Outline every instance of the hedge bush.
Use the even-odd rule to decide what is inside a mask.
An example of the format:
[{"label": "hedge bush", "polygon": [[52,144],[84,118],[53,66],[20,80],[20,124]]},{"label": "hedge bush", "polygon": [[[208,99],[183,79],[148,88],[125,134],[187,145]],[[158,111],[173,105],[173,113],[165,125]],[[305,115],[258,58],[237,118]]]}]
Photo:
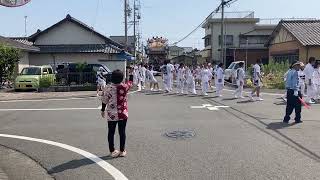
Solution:
[{"label": "hedge bush", "polygon": [[53,85],[54,81],[51,77],[45,76],[44,76],[40,78],[40,80],[39,84],[40,88],[48,88]]}]

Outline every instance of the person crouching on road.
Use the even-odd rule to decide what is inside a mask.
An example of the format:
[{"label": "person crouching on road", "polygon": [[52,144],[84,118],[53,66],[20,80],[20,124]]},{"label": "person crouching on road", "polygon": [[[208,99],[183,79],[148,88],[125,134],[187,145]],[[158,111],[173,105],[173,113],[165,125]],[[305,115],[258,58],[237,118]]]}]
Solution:
[{"label": "person crouching on road", "polygon": [[[104,88],[102,98],[102,102],[101,117],[108,119],[108,139],[110,154],[110,156],[114,158],[119,156],[121,157],[125,157],[127,153],[125,150],[126,132],[126,127],[128,116],[128,100],[127,95],[129,90],[132,86],[132,79],[126,78],[125,84],[123,82],[124,76],[123,72],[119,70],[112,71],[111,80],[112,84],[109,85]],[[120,152],[114,148],[114,138],[115,130],[118,123],[118,127],[120,139]]]},{"label": "person crouching on road", "polygon": [[223,65],[225,64],[221,63],[218,66],[217,70],[216,71],[216,78],[215,82],[216,88],[216,93],[218,97],[221,97],[222,95],[221,93],[224,87],[224,74]]},{"label": "person crouching on road", "polygon": [[244,98],[243,95],[243,90],[245,77],[244,64],[245,63],[241,62],[239,63],[239,67],[236,71],[236,82],[238,87],[236,91],[235,92],[235,98]]},{"label": "person crouching on road", "polygon": [[298,72],[300,68],[301,64],[301,63],[297,61],[292,64],[292,69],[288,72],[287,77],[286,83],[287,95],[287,99],[286,114],[283,121],[285,123],[289,123],[291,114],[292,114],[293,110],[295,110],[295,122],[298,123],[302,123],[301,118],[301,109],[302,105],[300,100],[298,99],[303,97],[302,96],[299,87],[299,79]]}]

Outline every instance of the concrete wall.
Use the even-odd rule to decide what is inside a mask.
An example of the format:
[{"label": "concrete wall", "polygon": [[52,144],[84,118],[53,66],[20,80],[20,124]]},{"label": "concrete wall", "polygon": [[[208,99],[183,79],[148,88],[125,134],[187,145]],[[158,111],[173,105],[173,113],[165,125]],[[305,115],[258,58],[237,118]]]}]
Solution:
[{"label": "concrete wall", "polygon": [[71,22],[66,22],[50,30],[49,32],[42,35],[35,41],[35,45],[46,45],[77,44],[103,44],[105,43],[104,39],[85,29]]},{"label": "concrete wall", "polygon": [[125,65],[124,61],[119,61],[118,57],[115,55],[110,55],[99,53],[69,53],[67,54],[53,54],[55,55],[49,54],[31,54],[29,55],[30,65],[50,65],[59,64],[65,62],[82,63],[87,62],[85,63],[98,64],[105,64],[110,70],[121,69],[121,70],[125,70]]},{"label": "concrete wall", "polygon": [[[255,24],[254,22],[248,23],[238,23],[235,22],[231,23],[226,23],[225,26],[225,35],[233,35],[233,45],[231,46],[226,46],[229,47],[239,47],[239,35],[242,34],[246,33],[254,29]],[[219,41],[219,37],[221,33],[221,27],[220,23],[213,23],[215,24],[211,24],[212,30],[212,56],[214,60],[219,60],[220,58],[220,51],[217,50],[220,49]]]},{"label": "concrete wall", "polygon": [[21,72],[23,68],[28,67],[29,67],[29,53],[27,52],[22,51],[21,53],[22,57],[21,57],[19,62],[18,65],[18,73],[19,73]]}]

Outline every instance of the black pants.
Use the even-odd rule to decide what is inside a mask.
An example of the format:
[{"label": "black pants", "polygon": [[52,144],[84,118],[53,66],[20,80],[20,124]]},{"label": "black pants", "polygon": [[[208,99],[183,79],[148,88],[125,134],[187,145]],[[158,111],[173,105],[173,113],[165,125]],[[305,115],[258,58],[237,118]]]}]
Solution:
[{"label": "black pants", "polygon": [[126,134],[125,129],[126,131],[126,126],[127,120],[122,120],[118,121],[108,121],[108,138],[109,148],[110,152],[113,152],[115,150],[114,145],[114,136],[116,128],[117,123],[118,125],[118,130],[120,138],[120,150],[122,153],[125,149]]},{"label": "black pants", "polygon": [[297,97],[303,98],[302,97],[301,92],[298,93],[298,96],[294,96],[294,90],[289,89],[288,91],[287,89],[287,99],[286,114],[284,118],[284,122],[289,122],[291,114],[292,114],[293,110],[295,110],[295,121],[297,122],[301,121],[301,109],[302,105],[299,99],[299,98]]}]

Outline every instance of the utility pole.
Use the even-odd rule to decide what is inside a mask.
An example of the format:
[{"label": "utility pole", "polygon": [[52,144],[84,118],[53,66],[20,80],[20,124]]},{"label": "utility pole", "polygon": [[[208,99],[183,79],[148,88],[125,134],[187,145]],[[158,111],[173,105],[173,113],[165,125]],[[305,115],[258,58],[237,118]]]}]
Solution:
[{"label": "utility pole", "polygon": [[246,59],[245,66],[245,70],[247,70],[248,64],[248,47],[249,41],[247,36],[246,43]]},{"label": "utility pole", "polygon": [[225,40],[224,33],[224,10],[225,2],[226,1],[222,0],[221,5],[221,11],[222,9],[221,14],[221,36],[220,34],[221,41],[220,39],[221,44],[221,48],[220,61],[224,63],[224,65],[226,65],[225,60],[225,54],[224,50],[225,52],[224,41]]},{"label": "utility pole", "polygon": [[136,0],[134,0],[134,9],[133,7],[134,11],[134,26],[133,24],[134,28],[133,26],[134,30],[134,56],[135,60],[134,58],[135,62],[137,57],[136,44],[137,39],[136,36],[136,13],[137,9],[136,4]]},{"label": "utility pole", "polygon": [[128,4],[127,0],[124,0],[124,10],[125,26],[125,45],[124,50],[127,51],[128,49]]}]

